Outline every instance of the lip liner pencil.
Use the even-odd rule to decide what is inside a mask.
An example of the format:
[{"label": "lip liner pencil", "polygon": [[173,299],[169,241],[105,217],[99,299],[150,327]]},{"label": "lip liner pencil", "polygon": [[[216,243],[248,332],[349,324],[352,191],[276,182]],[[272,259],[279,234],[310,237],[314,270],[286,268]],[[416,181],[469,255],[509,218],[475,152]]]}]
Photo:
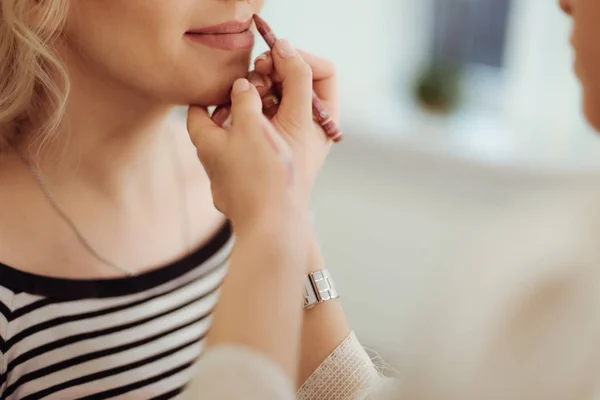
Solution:
[{"label": "lip liner pencil", "polygon": [[[314,91],[313,92],[312,105],[314,118],[321,126],[325,132],[326,135],[334,142],[338,142],[343,138],[343,134],[339,129],[327,111]],[[261,35],[271,50],[277,41],[278,40],[271,28],[262,18],[255,14],[253,17],[255,23],[258,31]]]}]

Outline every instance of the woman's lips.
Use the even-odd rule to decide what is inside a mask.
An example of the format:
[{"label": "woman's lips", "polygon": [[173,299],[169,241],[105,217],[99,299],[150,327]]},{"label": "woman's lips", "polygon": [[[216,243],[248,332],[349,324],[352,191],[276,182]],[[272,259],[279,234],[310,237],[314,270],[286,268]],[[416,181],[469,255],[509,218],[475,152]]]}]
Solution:
[{"label": "woman's lips", "polygon": [[208,26],[193,29],[185,34],[194,41],[217,49],[233,51],[234,50],[251,50],[254,45],[254,36],[250,29],[253,19],[249,19],[243,22],[237,21],[230,21],[218,25]]},{"label": "woman's lips", "polygon": [[248,30],[238,33],[218,33],[214,34],[204,33],[195,33],[189,32],[185,34],[190,40],[213,48],[230,51],[241,50],[251,50],[254,46],[255,41],[253,31]]}]

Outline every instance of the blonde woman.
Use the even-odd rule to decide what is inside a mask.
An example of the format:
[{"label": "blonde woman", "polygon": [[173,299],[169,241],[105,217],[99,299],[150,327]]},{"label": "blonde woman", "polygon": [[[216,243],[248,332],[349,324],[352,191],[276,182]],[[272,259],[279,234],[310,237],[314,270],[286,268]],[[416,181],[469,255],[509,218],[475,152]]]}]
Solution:
[{"label": "blonde woman", "polygon": [[[307,54],[298,55],[288,42],[279,42],[277,51],[262,57],[249,77],[272,122],[260,119],[252,103],[241,103],[230,137],[250,138],[267,134],[275,153],[240,142],[217,143],[220,133],[207,116],[204,107],[227,102],[234,81],[247,75],[253,41],[250,29],[251,16],[261,10],[262,0],[185,0],[174,2],[159,0],[2,0],[0,7],[0,301],[0,394],[6,399],[153,398],[167,399],[180,396],[194,372],[193,364],[203,348],[220,287],[232,249],[234,274],[229,284],[230,300],[225,299],[212,334],[213,343],[234,342],[265,351],[286,370],[289,379],[302,383],[349,333],[345,318],[337,300],[303,313],[298,303],[301,285],[283,284],[324,267],[305,213],[311,184],[330,147],[322,132],[312,122],[309,96],[314,87],[334,115],[337,109],[336,75],[329,62]],[[171,117],[174,106],[195,104],[190,121],[195,147],[182,120]],[[271,92],[274,63],[285,88],[280,109]],[[271,278],[283,282],[269,292],[249,291]],[[275,320],[283,324],[280,330],[265,329]],[[230,170],[224,161],[246,167]],[[256,272],[239,281],[244,271]],[[239,237],[234,246],[232,231]]]}]

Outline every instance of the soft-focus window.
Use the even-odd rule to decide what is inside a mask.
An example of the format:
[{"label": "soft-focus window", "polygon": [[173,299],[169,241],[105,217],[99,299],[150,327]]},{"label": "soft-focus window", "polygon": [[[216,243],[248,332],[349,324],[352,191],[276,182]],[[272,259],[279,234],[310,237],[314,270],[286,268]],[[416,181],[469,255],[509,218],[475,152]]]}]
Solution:
[{"label": "soft-focus window", "polygon": [[[511,0],[433,0],[434,23],[430,26],[433,31],[430,56],[432,63],[450,63],[458,69],[460,77],[460,105],[497,112],[501,106],[501,98],[497,94],[503,91],[506,83],[503,77],[506,61]],[[442,71],[442,79],[449,79],[448,74]]]},{"label": "soft-focus window", "polygon": [[468,64],[479,64],[499,68],[504,65],[504,61],[510,1],[506,0],[435,0],[434,49],[433,53],[435,57],[453,60],[457,62]]}]

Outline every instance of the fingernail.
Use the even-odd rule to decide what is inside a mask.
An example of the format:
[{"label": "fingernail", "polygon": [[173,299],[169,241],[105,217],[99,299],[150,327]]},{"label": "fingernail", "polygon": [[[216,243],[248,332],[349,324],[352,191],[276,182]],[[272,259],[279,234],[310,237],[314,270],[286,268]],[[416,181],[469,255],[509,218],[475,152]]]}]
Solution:
[{"label": "fingernail", "polygon": [[233,94],[231,95],[236,95],[246,91],[250,89],[250,86],[248,80],[244,79],[238,79],[234,84],[231,93]]},{"label": "fingernail", "polygon": [[231,113],[230,113],[227,118],[224,122],[222,126],[223,129],[228,130],[228,131],[232,129],[233,118]]},{"label": "fingernail", "polygon": [[275,95],[274,94],[270,94],[270,95],[264,97],[262,103],[263,101],[263,108],[265,109],[269,109],[278,105],[280,102],[279,98]]},{"label": "fingernail", "polygon": [[211,118],[216,125],[222,126],[230,112],[230,110],[226,107],[219,107],[213,114]]},{"label": "fingernail", "polygon": [[254,86],[258,88],[267,86],[267,83],[265,77],[262,75],[253,75],[250,79],[250,81]]},{"label": "fingernail", "polygon": [[297,54],[296,50],[292,47],[289,41],[285,40],[279,40],[276,45],[276,49],[280,57],[284,58],[288,58],[296,56]]},{"label": "fingernail", "polygon": [[260,61],[268,61],[270,57],[269,52],[265,52],[258,56],[255,61],[255,64]]}]

